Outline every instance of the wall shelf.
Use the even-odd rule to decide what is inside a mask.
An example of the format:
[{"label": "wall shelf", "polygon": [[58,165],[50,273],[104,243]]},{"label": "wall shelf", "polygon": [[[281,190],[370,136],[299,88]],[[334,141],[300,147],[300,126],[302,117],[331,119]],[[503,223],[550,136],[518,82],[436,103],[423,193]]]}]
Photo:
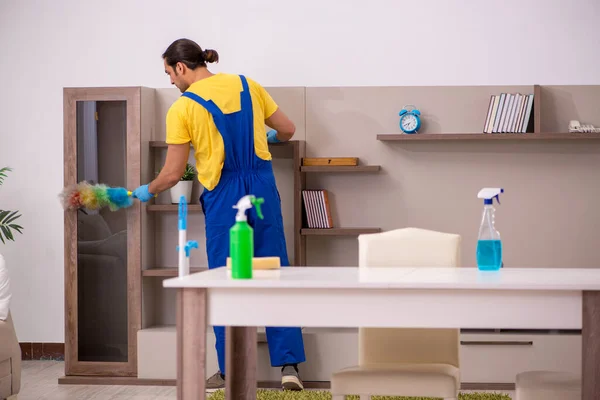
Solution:
[{"label": "wall shelf", "polygon": [[[148,212],[178,212],[178,204],[151,204],[146,207]],[[202,212],[201,204],[188,204],[187,207],[188,212]]]},{"label": "wall shelf", "polygon": [[[290,141],[279,143],[273,144],[269,144],[269,147],[280,148],[289,147],[293,147],[294,140],[290,140]],[[168,146],[165,141],[149,141],[149,146],[152,148],[167,148]]]},{"label": "wall shelf", "polygon": [[[178,267],[167,267],[165,268],[153,268],[142,270],[142,276],[147,277],[174,277],[178,276]],[[206,267],[190,267],[190,273],[195,273],[205,271],[209,269]]]},{"label": "wall shelf", "polygon": [[[269,144],[269,150],[271,153],[273,158],[282,159],[292,159],[296,156],[294,152],[297,147],[297,141],[293,140],[274,144]],[[149,141],[149,147],[152,149],[166,149],[168,146],[165,141]],[[193,148],[193,146],[190,147]]]},{"label": "wall shelf", "polygon": [[377,233],[381,232],[381,228],[331,228],[315,229],[303,228],[300,233],[305,236],[353,236],[361,234]]},{"label": "wall shelf", "polygon": [[381,170],[381,165],[359,165],[357,166],[301,166],[301,172],[327,173],[328,172],[351,172],[355,173],[362,172],[377,172]]},{"label": "wall shelf", "polygon": [[165,141],[150,141],[148,145],[152,148],[167,148],[168,146]]},{"label": "wall shelf", "polygon": [[600,133],[578,133],[558,132],[556,133],[444,133],[430,134],[426,133],[416,134],[377,134],[377,140],[382,141],[434,141],[438,140],[447,141],[475,141],[490,140],[494,141],[515,140],[543,141],[556,140],[596,140],[600,139]]}]

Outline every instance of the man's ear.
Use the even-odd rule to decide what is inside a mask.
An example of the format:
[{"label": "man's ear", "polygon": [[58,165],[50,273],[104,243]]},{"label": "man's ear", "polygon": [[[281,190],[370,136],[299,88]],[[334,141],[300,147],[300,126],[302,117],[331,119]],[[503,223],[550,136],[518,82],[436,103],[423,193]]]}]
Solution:
[{"label": "man's ear", "polygon": [[184,74],[186,66],[181,62],[177,62],[177,63],[175,67],[175,73],[176,75],[180,75]]}]

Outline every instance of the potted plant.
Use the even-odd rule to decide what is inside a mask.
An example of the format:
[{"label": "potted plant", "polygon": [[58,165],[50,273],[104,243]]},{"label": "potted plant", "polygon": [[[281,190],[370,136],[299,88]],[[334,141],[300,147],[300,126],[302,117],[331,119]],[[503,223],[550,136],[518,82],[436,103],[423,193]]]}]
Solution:
[{"label": "potted plant", "polygon": [[185,196],[186,202],[189,203],[191,202],[191,196],[192,192],[193,184],[196,174],[194,168],[190,163],[186,163],[186,167],[184,173],[177,184],[170,189],[171,201],[174,204],[178,204],[181,196]]},{"label": "potted plant", "polygon": [[[2,243],[6,243],[6,240],[14,241],[13,231],[15,231],[22,234],[22,227],[14,222],[20,217],[19,211],[15,211],[5,210],[0,209],[0,240]],[[0,185],[2,184],[7,172],[12,171],[12,169],[8,167],[3,167],[5,168],[0,169]]]}]

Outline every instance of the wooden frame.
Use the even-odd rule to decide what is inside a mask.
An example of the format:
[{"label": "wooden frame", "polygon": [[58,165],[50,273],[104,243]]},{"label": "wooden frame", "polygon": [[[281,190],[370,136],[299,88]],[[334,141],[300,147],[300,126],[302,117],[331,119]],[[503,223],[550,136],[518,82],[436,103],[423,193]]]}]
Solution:
[{"label": "wooden frame", "polygon": [[290,143],[293,161],[294,177],[294,261],[293,265],[300,266],[306,266],[306,239],[301,233],[303,222],[303,212],[302,191],[306,186],[306,178],[305,174],[301,173],[301,168],[302,160],[305,156],[305,141],[291,141]]},{"label": "wooden frame", "polygon": [[[65,211],[64,216],[65,296],[65,375],[137,376],[137,332],[141,326],[141,207],[139,202],[135,202],[127,211],[127,243],[128,255],[127,268],[128,362],[84,362],[78,360],[77,249],[77,211]],[[63,92],[64,120],[64,186],[77,184],[77,136],[76,105],[78,101],[126,101],[127,150],[126,155],[127,164],[126,179],[126,186],[135,188],[141,184],[141,88],[131,87],[121,88],[65,88]]]}]

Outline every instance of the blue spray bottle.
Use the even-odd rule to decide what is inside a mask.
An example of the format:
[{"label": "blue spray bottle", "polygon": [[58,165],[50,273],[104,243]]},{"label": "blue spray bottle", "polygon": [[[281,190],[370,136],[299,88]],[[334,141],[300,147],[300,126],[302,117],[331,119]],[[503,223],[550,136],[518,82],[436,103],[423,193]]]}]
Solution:
[{"label": "blue spray bottle", "polygon": [[477,265],[479,270],[486,271],[495,271],[500,269],[503,263],[502,250],[502,244],[499,232],[495,229],[495,209],[493,203],[494,197],[499,203],[499,194],[505,191],[501,188],[482,188],[478,194],[478,198],[484,199],[484,208],[478,236],[478,240],[476,254]]},{"label": "blue spray bottle", "polygon": [[178,223],[179,239],[177,248],[178,254],[178,273],[179,277],[187,276],[190,272],[190,253],[192,248],[198,248],[198,244],[197,241],[187,241],[187,203],[183,194],[180,198],[178,209]]}]

